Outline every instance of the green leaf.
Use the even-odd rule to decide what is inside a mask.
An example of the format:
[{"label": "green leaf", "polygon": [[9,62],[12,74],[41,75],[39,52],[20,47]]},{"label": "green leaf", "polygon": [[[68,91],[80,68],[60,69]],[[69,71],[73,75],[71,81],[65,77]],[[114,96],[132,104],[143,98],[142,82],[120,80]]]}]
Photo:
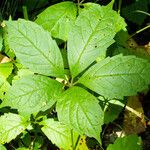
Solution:
[{"label": "green leaf", "polygon": [[10,87],[10,85],[8,81],[6,80],[2,80],[2,83],[0,78],[0,99],[3,100],[4,98],[5,93],[7,92]]},{"label": "green leaf", "polygon": [[16,138],[21,132],[25,130],[28,124],[23,117],[17,114],[8,113],[3,115],[0,118],[0,142],[1,144],[8,143],[12,140]]},{"label": "green leaf", "polygon": [[[126,47],[127,46],[127,42],[129,39],[130,38],[128,32],[123,30],[122,30],[118,32],[115,37],[116,44],[120,46]],[[112,49],[111,50],[112,52]]]},{"label": "green leaf", "polygon": [[69,31],[68,43],[67,48],[68,46],[68,59],[71,72],[72,76],[74,77],[87,68],[92,62],[96,60],[96,58],[100,56],[104,58],[107,48],[114,42],[113,38],[115,34],[116,29],[115,28],[114,12],[115,11],[111,10],[109,12],[105,10],[105,7],[102,7],[98,5],[93,5],[92,3],[88,3],[84,5],[88,5],[88,9],[82,10],[76,21],[74,26],[72,27],[70,33]]},{"label": "green leaf", "polygon": [[29,69],[18,63],[16,63],[15,66],[16,66],[18,71],[17,70],[17,75],[15,76],[14,77],[12,82],[14,82],[19,79],[25,76],[32,75],[35,73],[29,70]]},{"label": "green leaf", "polygon": [[[43,138],[43,134],[42,136],[36,136],[36,138],[34,142],[34,146],[33,149],[37,150],[41,149],[41,148],[44,144],[45,140],[44,142],[45,139]],[[44,148],[43,147],[43,149],[44,149]]]},{"label": "green leaf", "polygon": [[117,120],[117,118],[124,107],[126,102],[125,103],[122,99],[121,101],[117,100],[105,100],[101,98],[101,95],[99,98],[101,106],[102,105],[104,105],[104,123],[107,124],[114,121],[116,118]]},{"label": "green leaf", "polygon": [[117,34],[119,31],[127,31],[126,27],[127,25],[123,17],[121,17],[118,13],[114,11],[114,15],[115,25],[115,30]]},{"label": "green leaf", "polygon": [[[29,147],[32,141],[32,135],[29,135],[31,134],[27,131],[24,131],[22,136],[21,137],[22,142],[24,146]],[[28,131],[28,126],[27,129]],[[29,126],[30,126],[30,125],[29,124]],[[37,137],[36,136],[36,138],[37,138]]]},{"label": "green leaf", "polygon": [[0,52],[2,50],[3,42],[2,33],[2,29],[0,27]]},{"label": "green leaf", "polygon": [[56,106],[57,114],[58,112],[58,117],[59,121],[63,122],[64,124],[68,125],[80,134],[85,134],[89,136],[89,137],[93,137],[97,139],[100,143],[100,138],[101,126],[103,123],[103,113],[101,108],[96,97],[95,97],[85,90],[79,87],[73,87],[64,92],[64,93],[61,97]]},{"label": "green leaf", "polygon": [[55,80],[49,78],[44,76],[38,75],[29,75],[31,76],[26,76],[16,81],[8,91],[6,94],[6,98],[1,105],[1,107],[8,106],[12,107],[13,108],[18,109],[19,113],[23,114],[23,115],[27,116],[33,113],[38,113],[39,111],[43,111],[51,107],[57,100],[57,98],[60,94],[62,90],[62,87],[63,85]]},{"label": "green leaf", "polygon": [[8,82],[7,81],[8,76],[12,73],[13,68],[13,64],[11,63],[0,63],[0,99],[3,99],[4,97],[4,91],[5,93],[10,86]]},{"label": "green leaf", "polygon": [[78,136],[78,134],[74,132],[73,133],[73,137],[72,136],[71,129],[68,128],[68,126],[61,123],[57,121],[55,121],[52,119],[48,119],[41,122],[41,124],[45,126],[42,127],[42,130],[44,133],[49,139],[50,140],[60,148],[62,148],[66,150],[71,149],[72,145],[72,138],[73,138],[74,144],[74,146],[77,140]]},{"label": "green leaf", "polygon": [[[87,142],[87,139],[86,138],[87,138],[84,134],[83,136],[80,136],[78,143],[78,142],[76,147],[77,150],[89,150],[88,146],[91,147],[89,146],[89,141]],[[97,142],[97,141],[96,141]],[[88,145],[88,146],[87,146]]]},{"label": "green leaf", "polygon": [[104,115],[104,123],[107,124],[114,121],[116,119],[117,119],[123,108],[124,107],[118,106],[120,105],[114,104],[108,103],[108,104],[105,110]]},{"label": "green leaf", "polygon": [[110,58],[109,57],[92,66],[79,80],[78,82],[81,83],[90,89],[98,93],[99,94],[109,98],[118,98],[123,99],[123,96],[129,96],[136,95],[136,93],[146,89],[148,88],[148,84],[150,84],[150,77],[149,79],[150,71],[150,63],[146,60],[138,58],[134,56],[125,56],[119,55],[114,57]]},{"label": "green leaf", "polygon": [[62,57],[59,49],[56,43],[50,36],[50,34],[41,27],[35,23],[21,19],[17,20],[19,21],[8,21],[6,22],[7,26],[8,36],[8,41],[10,48],[14,50],[16,55],[19,60],[24,66],[29,68],[33,72],[41,74],[50,76],[63,77],[64,75],[64,70]]},{"label": "green leaf", "polygon": [[0,89],[3,85],[4,81],[0,76]]},{"label": "green leaf", "polygon": [[8,77],[11,73],[13,68],[13,64],[11,63],[0,63],[0,78],[7,79]]},{"label": "green leaf", "polygon": [[141,138],[140,138],[136,135],[128,135],[130,136],[126,136],[122,138],[117,138],[115,142],[113,143],[115,144],[110,144],[107,149],[108,150],[142,150],[142,147]]},{"label": "green leaf", "polygon": [[25,147],[21,147],[14,150],[31,150]]},{"label": "green leaf", "polygon": [[4,146],[0,144],[0,150],[7,150]]},{"label": "green leaf", "polygon": [[15,75],[15,79],[18,79],[24,76],[26,76],[34,74],[34,73],[29,70],[30,69],[24,68],[22,68],[18,70],[17,75],[16,77]]},{"label": "green leaf", "polygon": [[35,22],[42,26],[42,27],[50,32],[53,37],[61,39],[65,41],[68,39],[68,34],[76,18],[77,12],[77,8],[75,3],[71,2],[62,2],[57,4],[56,4],[49,7],[37,16],[37,18]]},{"label": "green leaf", "polygon": [[106,13],[111,14],[111,18],[113,15],[113,22],[112,22],[115,28],[116,33],[120,31],[126,31],[127,30],[126,27],[127,25],[123,17],[120,16],[120,14],[113,10],[113,8],[114,0],[110,2],[107,6],[103,6],[103,10],[105,14],[108,14]]},{"label": "green leaf", "polygon": [[113,9],[113,7],[115,0],[111,0],[109,3],[108,5],[107,3],[107,6],[110,10],[110,8]]},{"label": "green leaf", "polygon": [[14,51],[15,50],[12,50],[9,46],[8,39],[7,28],[5,22],[3,22],[3,27],[4,25],[3,30],[3,47],[4,45],[3,51],[8,57],[14,59],[15,56]]}]

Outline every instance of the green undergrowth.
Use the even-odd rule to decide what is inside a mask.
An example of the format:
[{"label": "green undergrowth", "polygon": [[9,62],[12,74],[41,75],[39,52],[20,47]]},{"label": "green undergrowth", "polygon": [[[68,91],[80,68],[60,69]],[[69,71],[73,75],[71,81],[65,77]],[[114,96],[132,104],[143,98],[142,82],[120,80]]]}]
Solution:
[{"label": "green undergrowth", "polygon": [[[0,52],[9,58],[9,62],[0,63],[0,100],[1,98],[0,110],[1,114],[0,119],[0,149],[5,150],[5,146],[14,140],[22,141],[18,149],[45,149],[44,140],[48,140],[61,149],[68,150],[86,149],[86,144],[84,148],[79,146],[80,138],[83,136],[91,137],[97,140],[99,146],[102,147],[102,137],[101,139],[102,126],[114,121],[122,110],[125,105],[124,97],[136,95],[139,92],[147,90],[150,83],[150,68],[149,55],[146,59],[139,55],[129,54],[127,49],[123,46],[125,41],[129,37],[124,19],[117,12],[112,9],[113,5],[113,1],[106,6],[103,6],[93,3],[76,4],[72,2],[64,2],[53,5],[49,7],[39,14],[34,22],[23,19],[5,21],[1,24],[0,33]],[[131,135],[123,137],[117,138],[114,144],[107,147],[107,150],[121,150],[119,149],[131,150],[133,146],[136,150],[141,149],[142,145],[141,138],[136,135]],[[109,56],[107,50],[115,51],[122,48],[127,51],[126,55],[120,54],[118,51]]]}]

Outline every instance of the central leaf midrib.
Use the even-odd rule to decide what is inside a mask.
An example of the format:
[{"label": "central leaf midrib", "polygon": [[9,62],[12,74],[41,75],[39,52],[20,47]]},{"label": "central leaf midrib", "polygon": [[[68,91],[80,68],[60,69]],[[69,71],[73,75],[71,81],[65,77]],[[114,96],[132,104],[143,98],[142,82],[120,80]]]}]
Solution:
[{"label": "central leaf midrib", "polygon": [[98,75],[94,76],[96,75],[93,75],[89,77],[99,78],[103,77],[107,77],[120,76],[130,76],[134,75],[147,74],[145,73],[123,73],[119,74],[112,74]]},{"label": "central leaf midrib", "polygon": [[[88,121],[91,127],[93,127],[93,125],[91,121],[83,107],[81,103],[80,105],[80,101],[78,104],[80,107],[82,111],[86,117],[86,118]],[[95,128],[92,128],[94,131],[96,134],[95,129]]]}]

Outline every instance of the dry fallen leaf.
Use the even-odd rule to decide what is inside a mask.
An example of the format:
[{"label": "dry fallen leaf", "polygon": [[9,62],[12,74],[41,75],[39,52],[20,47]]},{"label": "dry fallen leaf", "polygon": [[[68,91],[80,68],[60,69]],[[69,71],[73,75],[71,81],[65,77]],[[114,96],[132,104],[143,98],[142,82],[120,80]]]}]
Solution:
[{"label": "dry fallen leaf", "polygon": [[4,63],[9,62],[12,60],[6,56],[5,56],[1,54],[0,55],[0,63]]},{"label": "dry fallen leaf", "polygon": [[134,133],[136,134],[144,132],[146,127],[146,122],[144,117],[144,113],[141,102],[140,101],[140,97],[138,96],[131,96],[133,97],[129,97],[128,100],[125,110],[124,117],[124,132],[127,134],[134,134]]},{"label": "dry fallen leaf", "polygon": [[130,38],[127,42],[126,48],[133,54],[135,54],[137,56],[148,59],[149,61],[150,57],[150,42],[147,43],[149,44],[143,45],[138,45],[134,39],[132,38]]}]

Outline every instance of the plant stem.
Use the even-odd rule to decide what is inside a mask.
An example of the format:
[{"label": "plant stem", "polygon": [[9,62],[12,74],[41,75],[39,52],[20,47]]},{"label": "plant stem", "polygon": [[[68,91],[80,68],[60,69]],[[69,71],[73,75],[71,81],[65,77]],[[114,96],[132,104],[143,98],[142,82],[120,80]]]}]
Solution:
[{"label": "plant stem", "polygon": [[103,139],[105,132],[108,127],[108,125],[106,125],[102,133],[101,138]]},{"label": "plant stem", "polygon": [[137,34],[149,28],[150,28],[150,25],[147,26],[137,31],[129,37],[129,39],[136,35]]},{"label": "plant stem", "polygon": [[73,129],[71,129],[71,136],[72,146],[72,150],[75,150],[74,144],[73,133]]},{"label": "plant stem", "polygon": [[104,148],[100,145],[99,145],[102,150],[104,150]]},{"label": "plant stem", "polygon": [[78,145],[79,140],[80,142],[80,135],[79,135],[75,144],[74,149],[75,150],[76,150],[76,149]]},{"label": "plant stem", "polygon": [[120,14],[121,7],[122,3],[122,0],[119,0],[118,9],[118,14]]},{"label": "plant stem", "polygon": [[83,0],[79,3],[81,4],[85,1]]},{"label": "plant stem", "polygon": [[80,6],[79,8],[80,2],[80,0],[77,0],[77,13],[79,16],[79,12]]},{"label": "plant stem", "polygon": [[67,42],[65,42],[64,45],[64,50],[68,49],[67,48]]},{"label": "plant stem", "polygon": [[29,20],[27,8],[28,7],[24,6],[22,7],[23,11],[24,19]]},{"label": "plant stem", "polygon": [[140,10],[136,10],[135,12],[140,13],[142,13],[148,16],[150,16],[150,13],[145,12]]}]

